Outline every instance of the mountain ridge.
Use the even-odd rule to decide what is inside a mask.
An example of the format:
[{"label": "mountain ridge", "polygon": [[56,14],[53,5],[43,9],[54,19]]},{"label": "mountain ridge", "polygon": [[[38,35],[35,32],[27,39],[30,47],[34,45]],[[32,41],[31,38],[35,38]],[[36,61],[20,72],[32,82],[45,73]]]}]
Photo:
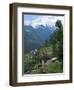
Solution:
[{"label": "mountain ridge", "polygon": [[51,34],[56,30],[55,27],[51,26],[49,26],[45,25],[47,26],[39,25],[35,28],[33,26],[29,25],[25,25],[24,28],[24,46],[25,50],[29,51],[37,49],[43,46],[46,40],[49,40]]}]

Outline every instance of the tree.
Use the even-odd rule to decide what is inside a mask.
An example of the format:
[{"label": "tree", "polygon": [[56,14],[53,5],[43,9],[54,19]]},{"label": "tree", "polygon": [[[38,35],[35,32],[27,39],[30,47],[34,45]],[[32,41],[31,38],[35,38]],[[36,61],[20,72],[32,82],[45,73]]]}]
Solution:
[{"label": "tree", "polygon": [[57,31],[56,38],[57,42],[56,43],[58,48],[57,49],[57,54],[59,58],[59,59],[63,59],[63,26],[60,20],[57,20],[56,24],[54,25],[57,27]]},{"label": "tree", "polygon": [[35,54],[35,59],[39,61],[40,62],[42,62],[43,59],[45,63],[49,58],[53,57],[52,56],[52,47],[41,47],[43,48],[39,48],[37,51],[36,56]]},{"label": "tree", "polygon": [[56,28],[56,29],[52,35],[51,34],[50,42],[53,48],[53,52],[54,56],[58,57],[59,60],[62,60],[63,58],[63,26],[60,20],[57,20],[55,24]]}]

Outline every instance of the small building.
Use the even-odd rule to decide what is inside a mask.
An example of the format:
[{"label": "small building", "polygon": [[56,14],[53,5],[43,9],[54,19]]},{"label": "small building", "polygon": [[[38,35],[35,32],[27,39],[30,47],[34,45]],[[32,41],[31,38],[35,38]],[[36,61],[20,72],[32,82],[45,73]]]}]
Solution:
[{"label": "small building", "polygon": [[57,59],[57,57],[50,57],[52,58],[42,59],[41,61],[42,65],[47,64],[47,65],[53,63],[51,62],[55,62]]}]

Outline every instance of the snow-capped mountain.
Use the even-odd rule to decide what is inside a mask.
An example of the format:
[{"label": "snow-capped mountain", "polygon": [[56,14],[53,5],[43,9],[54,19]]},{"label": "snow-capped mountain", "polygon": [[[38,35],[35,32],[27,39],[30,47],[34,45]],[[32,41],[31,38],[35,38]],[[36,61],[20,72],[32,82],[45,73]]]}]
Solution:
[{"label": "snow-capped mountain", "polygon": [[24,25],[29,25],[33,27],[34,28],[35,28],[41,25],[46,26],[51,26],[52,27],[53,25],[54,27],[57,20],[61,20],[62,24],[64,24],[64,17],[60,16],[39,16],[36,18],[34,17],[36,16],[32,17],[32,20],[27,20],[25,21],[24,19]]},{"label": "snow-capped mountain", "polygon": [[28,26],[24,26],[24,42],[25,48],[29,51],[34,50],[44,45],[45,41],[49,39],[51,34],[55,31],[55,27],[53,25],[52,27],[47,25],[46,26],[42,25],[38,25],[38,26],[34,28],[33,26],[26,25]]},{"label": "snow-capped mountain", "polygon": [[37,19],[32,21],[31,24],[34,28],[41,25],[46,26],[46,25],[49,26],[55,26],[55,22],[53,18],[52,22],[49,18],[50,17],[40,17]]}]

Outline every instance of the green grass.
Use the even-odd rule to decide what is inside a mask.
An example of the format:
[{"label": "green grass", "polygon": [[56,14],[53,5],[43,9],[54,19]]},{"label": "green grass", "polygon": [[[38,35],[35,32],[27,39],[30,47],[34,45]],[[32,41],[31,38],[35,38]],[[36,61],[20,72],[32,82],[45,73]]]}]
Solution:
[{"label": "green grass", "polygon": [[48,67],[48,72],[51,73],[62,73],[63,72],[62,63],[57,60],[58,61],[54,61],[56,62],[50,64],[46,67]]}]

